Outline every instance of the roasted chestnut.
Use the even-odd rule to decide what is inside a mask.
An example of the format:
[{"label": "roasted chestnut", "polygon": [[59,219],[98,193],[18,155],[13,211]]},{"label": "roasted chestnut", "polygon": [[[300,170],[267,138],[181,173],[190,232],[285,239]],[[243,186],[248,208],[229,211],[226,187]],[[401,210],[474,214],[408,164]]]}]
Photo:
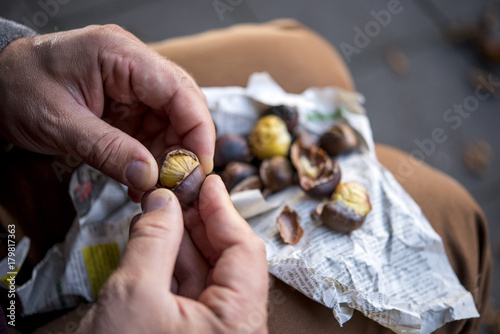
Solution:
[{"label": "roasted chestnut", "polygon": [[303,235],[304,231],[300,224],[300,217],[296,211],[291,208],[286,204],[277,219],[277,227],[284,242],[293,245],[299,242]]},{"label": "roasted chestnut", "polygon": [[221,169],[225,167],[228,163],[235,161],[242,162],[249,162],[253,159],[253,155],[248,144],[246,139],[239,135],[235,134],[226,134],[217,138],[215,145],[214,162],[215,168]]},{"label": "roasted chestnut", "polygon": [[329,155],[334,156],[351,152],[356,148],[358,144],[358,140],[356,136],[355,130],[348,124],[341,123],[335,125],[326,132],[320,137],[320,147],[328,153]]},{"label": "roasted chestnut", "polygon": [[282,156],[274,156],[274,157],[263,160],[260,166],[259,173],[262,181],[265,187],[273,192],[276,192],[281,190],[292,184],[294,176],[294,172],[291,165],[290,161],[286,158]]},{"label": "roasted chestnut", "polygon": [[168,151],[162,155],[158,161],[159,167],[159,185],[171,189],[177,197],[182,207],[193,205],[198,200],[201,187],[205,178],[205,174],[197,156],[193,153],[184,149],[175,149],[177,150]]},{"label": "roasted chestnut", "polygon": [[241,162],[230,162],[224,169],[221,174],[221,177],[225,185],[228,192],[236,185],[243,180],[253,175],[257,175],[258,171],[256,166]]},{"label": "roasted chestnut", "polygon": [[341,171],[337,161],[332,161],[325,151],[316,146],[304,146],[300,140],[295,140],[292,146],[290,155],[292,162],[298,173],[299,184],[304,191],[310,195],[319,198],[330,197],[339,183],[341,178]]},{"label": "roasted chestnut", "polygon": [[371,204],[367,190],[360,184],[353,182],[347,182],[349,183],[339,184],[334,194],[332,201],[325,204],[317,211],[321,211],[320,218],[324,224],[337,231],[345,233],[349,233],[361,227],[365,220],[366,215],[371,211]]},{"label": "roasted chestnut", "polygon": [[283,156],[287,156],[291,141],[291,136],[287,129],[286,125],[282,119],[274,115],[267,115],[259,119],[252,130],[249,139],[250,148],[258,159],[262,160],[268,158],[278,155]]},{"label": "roasted chestnut", "polygon": [[263,115],[274,115],[280,117],[285,123],[289,132],[294,133],[296,127],[297,127],[299,119],[297,110],[295,107],[291,107],[283,105],[272,107],[266,110]]},{"label": "roasted chestnut", "polygon": [[230,192],[231,195],[240,192],[244,191],[257,189],[262,191],[263,189],[263,184],[259,176],[257,175],[247,177],[234,186]]}]

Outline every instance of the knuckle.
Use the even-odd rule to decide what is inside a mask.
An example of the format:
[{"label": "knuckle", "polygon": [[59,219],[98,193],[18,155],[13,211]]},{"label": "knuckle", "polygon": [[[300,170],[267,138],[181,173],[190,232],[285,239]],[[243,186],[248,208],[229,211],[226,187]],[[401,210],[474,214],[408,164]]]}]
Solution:
[{"label": "knuckle", "polygon": [[122,34],[126,32],[126,30],[122,27],[116,24],[107,24],[101,27],[104,29],[102,30],[108,33],[117,34]]},{"label": "knuckle", "polygon": [[98,146],[94,149],[90,151],[94,153],[90,156],[90,160],[94,162],[96,168],[100,170],[104,169],[111,170],[111,169],[116,170],[115,168],[118,167],[118,152],[122,152],[124,146],[125,139],[121,136],[117,135],[113,132],[111,132],[106,134],[97,141],[95,145]]}]

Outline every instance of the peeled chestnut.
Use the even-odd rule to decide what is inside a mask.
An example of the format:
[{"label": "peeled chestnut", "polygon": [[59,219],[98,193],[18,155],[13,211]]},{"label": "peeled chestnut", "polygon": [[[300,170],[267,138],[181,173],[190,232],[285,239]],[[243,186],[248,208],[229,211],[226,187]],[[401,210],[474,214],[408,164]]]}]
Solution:
[{"label": "peeled chestnut", "polygon": [[229,163],[234,161],[243,162],[249,162],[253,159],[253,155],[247,142],[246,139],[239,135],[235,134],[226,134],[217,138],[215,145],[214,164],[215,168],[223,168]]},{"label": "peeled chestnut", "polygon": [[289,132],[293,133],[298,124],[299,119],[297,110],[295,107],[291,107],[283,105],[279,105],[281,106],[272,107],[265,111],[263,115],[274,115],[280,117],[285,123]]},{"label": "peeled chestnut", "polygon": [[177,149],[164,153],[159,160],[159,185],[171,189],[177,197],[182,207],[193,205],[198,200],[201,187],[205,178],[205,174],[197,156],[193,153],[184,149]]},{"label": "peeled chestnut", "polygon": [[282,119],[274,115],[267,115],[259,119],[251,132],[249,138],[249,142],[251,149],[257,158],[261,160],[278,155],[283,156],[287,156],[291,141],[291,136],[287,129],[286,125]]},{"label": "peeled chestnut", "polygon": [[358,144],[358,140],[356,134],[354,130],[350,125],[341,123],[335,125],[326,132],[320,137],[320,147],[326,151],[329,155],[334,156],[351,152],[356,148]]},{"label": "peeled chestnut", "polygon": [[309,146],[305,146],[300,140],[296,140],[292,146],[290,155],[292,162],[298,173],[299,184],[304,191],[310,195],[319,198],[330,197],[339,183],[341,178],[341,171],[337,161],[332,161],[325,151],[318,147],[313,145]]},{"label": "peeled chestnut", "polygon": [[256,166],[241,162],[230,162],[224,169],[221,174],[221,177],[225,185],[227,190],[230,191],[236,185],[243,180],[253,175],[257,175],[258,171]]},{"label": "peeled chestnut", "polygon": [[281,236],[284,242],[293,245],[299,242],[303,235],[304,231],[300,224],[300,217],[296,211],[291,208],[286,204],[277,219],[277,226]]},{"label": "peeled chestnut", "polygon": [[263,160],[260,166],[259,173],[262,181],[265,187],[273,192],[276,192],[281,190],[292,184],[294,176],[294,172],[291,165],[290,161],[286,158],[282,156],[274,156],[274,157]]},{"label": "peeled chestnut", "polygon": [[365,220],[366,215],[371,211],[371,204],[367,190],[360,184],[353,182],[349,182],[347,183],[339,184],[334,194],[332,201],[322,206],[322,209],[318,208],[318,211],[321,211],[320,216],[321,219],[324,224],[337,231],[345,233],[349,233],[361,227]]}]

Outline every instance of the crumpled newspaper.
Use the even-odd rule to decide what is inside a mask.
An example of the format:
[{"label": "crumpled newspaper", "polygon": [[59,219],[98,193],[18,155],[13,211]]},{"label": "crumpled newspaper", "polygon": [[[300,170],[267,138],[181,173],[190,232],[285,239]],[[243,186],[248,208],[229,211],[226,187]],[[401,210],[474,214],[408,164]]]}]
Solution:
[{"label": "crumpled newspaper", "polygon": [[[319,202],[309,197],[295,185],[264,200],[259,191],[247,191],[231,196],[236,208],[266,244],[269,272],[309,297],[331,309],[341,325],[350,319],[354,309],[397,333],[430,333],[449,321],[479,316],[471,294],[460,284],[447,259],[441,238],[433,229],[417,205],[392,176],[377,160],[369,121],[362,106],[363,97],[357,93],[345,91],[331,87],[311,88],[300,94],[289,94],[282,90],[267,73],[257,73],[251,76],[247,87],[216,87],[203,89],[220,136],[227,132],[248,134],[261,112],[270,106],[284,104],[297,107],[301,126],[314,136],[323,133],[336,121],[348,122],[364,140],[358,151],[339,158],[343,182],[355,181],[367,187],[373,207],[362,227],[348,235],[335,232],[310,218],[310,212]],[[64,242],[53,247],[41,263],[34,269],[32,279],[16,290],[27,315],[77,305],[81,300],[92,301],[106,279],[116,266],[128,238],[129,219],[141,209],[128,199],[124,187],[87,166],[83,166],[73,174],[70,190],[78,215]],[[305,233],[302,239],[293,246],[282,243],[275,221],[284,204],[291,206],[299,213]],[[20,242],[17,252],[25,254],[30,242]]]}]

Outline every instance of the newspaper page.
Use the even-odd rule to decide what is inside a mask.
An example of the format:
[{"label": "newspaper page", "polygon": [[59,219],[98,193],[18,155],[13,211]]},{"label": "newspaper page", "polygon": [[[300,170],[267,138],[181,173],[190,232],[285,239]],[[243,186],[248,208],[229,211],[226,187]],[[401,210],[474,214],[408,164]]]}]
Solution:
[{"label": "newspaper page", "polygon": [[[247,87],[215,87],[203,89],[219,135],[226,133],[248,134],[260,113],[271,106],[284,104],[298,108],[300,125],[313,136],[321,134],[336,122],[347,122],[357,131],[362,143],[357,151],[339,159],[343,182],[353,181],[361,184],[368,190],[372,204],[372,209],[361,228],[347,235],[335,232],[312,219],[310,213],[319,202],[308,196],[296,185],[264,199],[259,191],[246,191],[232,195],[233,204],[254,230],[266,243],[269,272],[305,295],[331,309],[333,315],[341,325],[350,319],[354,309],[397,333],[430,333],[450,321],[479,316],[471,294],[460,284],[447,259],[442,242],[417,205],[393,177],[377,160],[369,121],[362,106],[363,98],[359,93],[343,91],[333,87],[311,88],[300,94],[288,94],[266,73],[257,73],[251,76]],[[130,219],[140,211],[140,206],[128,200],[125,187],[87,166],[82,166],[73,174],[69,190],[78,215],[64,242],[53,247],[41,263],[34,268],[32,279],[16,289],[26,315],[74,306],[83,300],[94,301],[101,286],[116,267],[127,240]],[[305,235],[296,245],[283,244],[276,226],[276,218],[285,204],[295,209],[300,216]],[[29,240],[23,243],[24,249],[29,248]]]}]

